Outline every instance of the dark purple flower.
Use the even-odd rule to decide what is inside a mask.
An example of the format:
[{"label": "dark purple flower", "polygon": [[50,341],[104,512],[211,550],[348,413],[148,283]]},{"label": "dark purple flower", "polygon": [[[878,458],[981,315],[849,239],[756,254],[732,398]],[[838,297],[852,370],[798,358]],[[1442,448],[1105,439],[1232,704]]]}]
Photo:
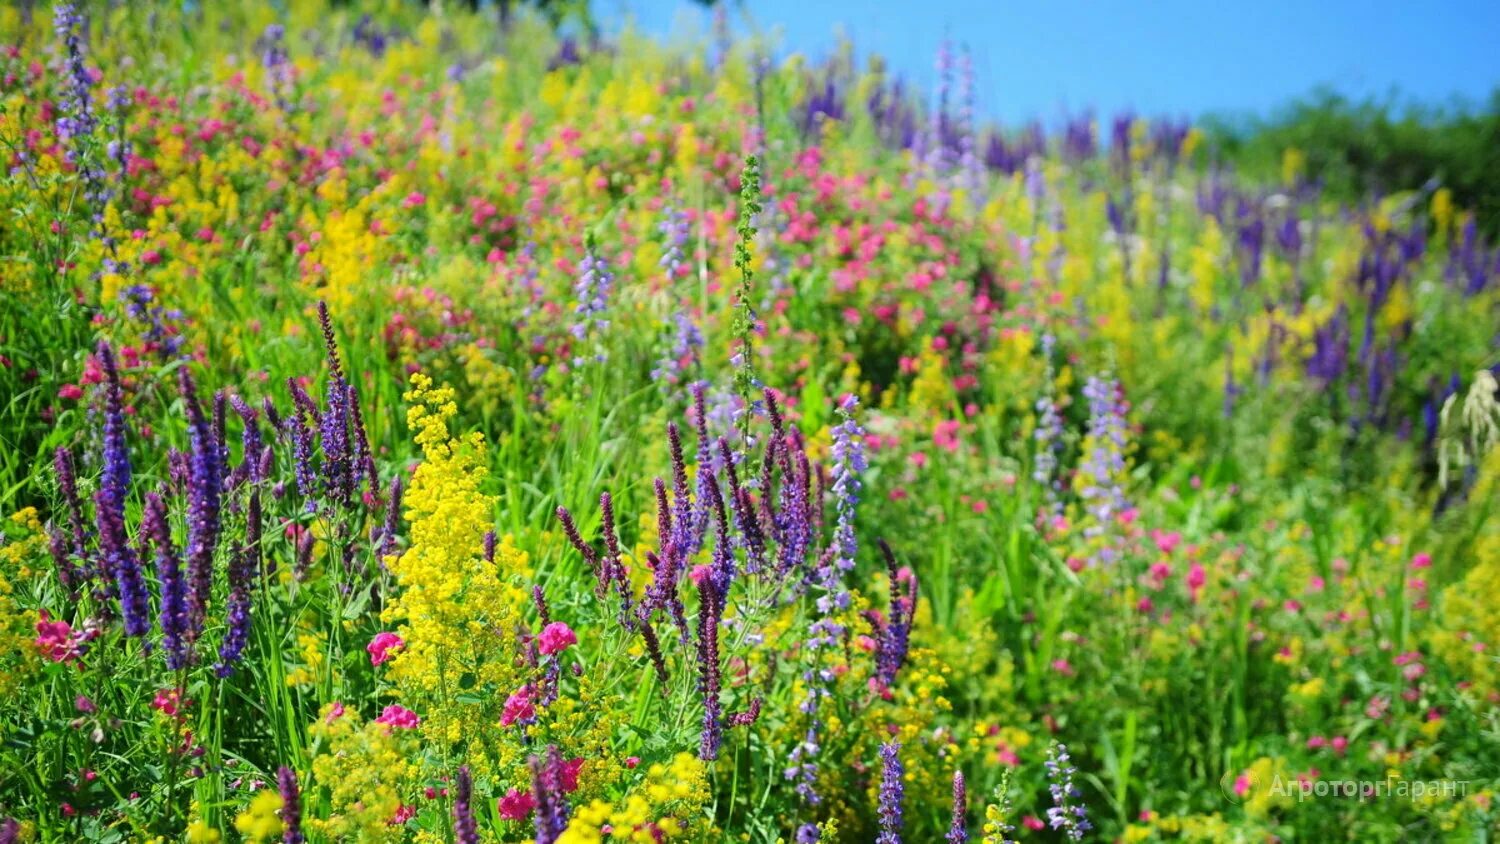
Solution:
[{"label": "dark purple flower", "polygon": [[180,390],[189,425],[190,445],[189,473],[187,481],[188,517],[187,567],[189,591],[189,641],[195,641],[204,621],[212,590],[213,561],[221,531],[222,486],[223,480],[221,455],[209,423],[197,398],[196,388],[188,367],[178,369]]},{"label": "dark purple flower", "polygon": [[461,765],[457,770],[455,799],[453,809],[453,822],[454,838],[457,844],[479,844],[480,840],[472,807],[472,780],[469,768]]},{"label": "dark purple flower", "polygon": [[282,838],[283,844],[304,844],[306,839],[301,830],[301,803],[298,782],[295,772],[289,767],[283,766],[278,769],[277,781],[279,793],[282,799],[280,814],[283,829]]},{"label": "dark purple flower", "polygon": [[161,630],[167,667],[174,671],[187,667],[192,654],[189,639],[190,623],[187,588],[172,537],[165,504],[158,493],[146,493],[142,529],[155,548],[155,563],[160,599],[158,624]]},{"label": "dark purple flower", "polygon": [[968,834],[966,825],[967,803],[966,783],[962,770],[955,770],[952,781],[952,793],[953,797],[952,812],[949,831],[945,837],[950,844],[965,844],[968,840]]},{"label": "dark purple flower", "polygon": [[214,669],[220,678],[229,676],[242,657],[242,652],[248,641],[254,588],[260,567],[261,509],[259,491],[252,491],[248,499],[246,535],[243,546],[235,548],[231,556],[228,572],[229,591],[226,614],[226,628],[219,650],[219,662]]},{"label": "dark purple flower", "polygon": [[564,789],[564,763],[556,745],[548,745],[545,758],[533,755],[530,760],[533,779],[533,792],[536,803],[534,815],[535,831],[535,844],[554,844],[567,828],[570,812]]}]

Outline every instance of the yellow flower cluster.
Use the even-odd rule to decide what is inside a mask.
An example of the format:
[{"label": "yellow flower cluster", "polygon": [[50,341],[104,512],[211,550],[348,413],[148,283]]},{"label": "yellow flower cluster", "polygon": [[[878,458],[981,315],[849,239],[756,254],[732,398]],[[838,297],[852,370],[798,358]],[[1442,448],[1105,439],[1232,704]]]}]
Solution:
[{"label": "yellow flower cluster", "polygon": [[[397,585],[396,594],[381,616],[386,623],[397,623],[406,646],[388,665],[387,678],[396,684],[398,696],[421,715],[421,735],[443,748],[495,730],[505,698],[520,684],[515,661],[514,618],[527,597],[510,579],[529,574],[529,560],[508,535],[498,542],[493,562],[484,559],[484,543],[495,501],[480,488],[487,478],[484,440],[478,433],[451,437],[447,423],[458,413],[451,387],[435,387],[427,375],[414,374],[406,399],[409,403],[408,422],[424,455],[405,500],[412,544],[400,557],[387,560]],[[503,753],[494,747],[491,753],[470,760],[478,773],[485,774]]]},{"label": "yellow flower cluster", "polygon": [[375,722],[363,722],[356,713],[343,711],[340,704],[327,704],[309,730],[315,755],[312,766],[312,784],[328,791],[331,812],[326,819],[307,820],[309,828],[330,840],[368,842],[373,843],[401,840],[401,827],[387,824],[401,807],[401,793],[413,774],[410,732]]},{"label": "yellow flower cluster", "polygon": [[568,828],[559,840],[559,844],[596,844],[605,840],[607,827],[613,831],[607,833],[609,839],[650,844],[663,840],[707,840],[715,832],[711,818],[706,812],[711,796],[704,763],[691,754],[679,753],[669,765],[655,764],[648,769],[645,781],[622,800],[612,802],[596,800],[576,812]]},{"label": "yellow flower cluster", "polygon": [[234,827],[247,842],[264,842],[276,839],[282,835],[283,829],[279,813],[284,801],[274,788],[265,788],[256,793],[245,810],[236,817]]}]

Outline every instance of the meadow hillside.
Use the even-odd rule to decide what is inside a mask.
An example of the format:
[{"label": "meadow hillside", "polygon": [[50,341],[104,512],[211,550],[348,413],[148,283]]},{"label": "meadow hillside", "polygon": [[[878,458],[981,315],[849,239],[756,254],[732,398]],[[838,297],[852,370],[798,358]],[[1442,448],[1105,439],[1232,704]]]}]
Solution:
[{"label": "meadow hillside", "polygon": [[585,38],[519,11],[506,21],[441,3],[29,3],[0,8],[0,599],[0,842],[847,842],[1493,840],[1500,817],[1500,449],[1500,253],[1441,186],[1340,205],[1303,174],[1311,150],[1284,149],[1280,177],[1254,180],[1225,166],[1193,126],[1126,115],[1011,131],[978,125],[970,48],[935,44],[939,89],[915,92],[870,60],[781,58],[760,39]]}]

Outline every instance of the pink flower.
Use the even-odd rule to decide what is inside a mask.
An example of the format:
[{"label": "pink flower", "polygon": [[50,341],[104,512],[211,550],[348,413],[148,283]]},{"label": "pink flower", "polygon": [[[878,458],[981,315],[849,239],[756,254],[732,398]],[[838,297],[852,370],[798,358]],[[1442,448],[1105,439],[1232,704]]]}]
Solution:
[{"label": "pink flower", "polygon": [[498,802],[498,806],[501,817],[507,820],[523,820],[529,816],[535,808],[536,800],[530,792],[524,792],[512,787]]},{"label": "pink flower", "polygon": [[403,207],[408,209],[420,206],[424,204],[426,200],[425,195],[418,191],[413,191],[406,196],[402,203]]},{"label": "pink flower", "polygon": [[1251,778],[1246,774],[1241,774],[1235,780],[1233,786],[1234,793],[1239,797],[1243,797],[1249,792],[1251,785]]},{"label": "pink flower", "polygon": [[345,708],[341,701],[336,701],[331,704],[328,714],[325,718],[326,723],[331,724],[345,714]]},{"label": "pink flower", "polygon": [[372,665],[378,666],[394,657],[392,652],[404,648],[405,642],[400,636],[392,632],[384,631],[377,634],[369,643],[366,648]]},{"label": "pink flower", "polygon": [[1066,659],[1058,659],[1051,662],[1051,667],[1054,672],[1067,677],[1071,677],[1075,674],[1074,670],[1070,664]]},{"label": "pink flower", "polygon": [[1198,594],[1206,582],[1206,573],[1204,567],[1199,563],[1195,562],[1191,566],[1186,578],[1186,582],[1191,594],[1191,598],[1195,603],[1198,599]]},{"label": "pink flower", "polygon": [[577,790],[579,774],[584,763],[584,758],[576,757],[563,763],[560,773],[560,784],[564,793],[570,793]]},{"label": "pink flower", "polygon": [[639,757],[635,756],[630,756],[625,759],[625,764],[628,769],[633,769],[637,767],[641,761]]},{"label": "pink flower", "polygon": [[1349,741],[1345,736],[1337,736],[1330,740],[1330,745],[1337,756],[1341,757],[1345,754]]},{"label": "pink flower", "polygon": [[573,630],[565,622],[552,622],[543,629],[539,636],[539,646],[542,653],[548,655],[555,655],[565,650],[572,645],[577,644],[578,640]]},{"label": "pink flower", "polygon": [[396,704],[392,704],[385,707],[381,715],[375,721],[389,726],[404,729],[414,729],[420,724],[420,719],[414,712]]},{"label": "pink flower", "polygon": [[405,824],[416,815],[416,807],[409,805],[401,805],[387,823],[390,826],[400,826]]},{"label": "pink flower", "polygon": [[1430,567],[1432,560],[1431,555],[1425,552],[1415,554],[1409,566],[1413,569],[1424,569]]},{"label": "pink flower", "polygon": [[1307,738],[1306,747],[1311,750],[1317,750],[1327,745],[1327,739],[1322,736],[1317,735]]},{"label": "pink flower", "polygon": [[535,708],[531,699],[531,690],[529,686],[524,686],[507,698],[503,708],[501,722],[502,726],[508,727],[519,721],[529,720],[535,717]]},{"label": "pink flower", "polygon": [[47,611],[43,609],[35,626],[37,634],[35,644],[45,657],[54,662],[63,663],[81,659],[83,652],[82,644],[88,637],[75,634],[68,622],[60,620],[54,622]]},{"label": "pink flower", "polygon": [[1023,825],[1030,830],[1036,831],[1044,829],[1046,825],[1041,819],[1033,815],[1026,815],[1023,819]]},{"label": "pink flower", "polygon": [[937,423],[934,429],[933,440],[935,445],[951,452],[956,452],[959,447],[958,434],[961,424],[958,420],[945,420]]},{"label": "pink flower", "polygon": [[1151,532],[1151,536],[1155,544],[1159,551],[1165,554],[1170,554],[1180,543],[1182,538],[1180,533],[1176,532],[1165,532],[1154,528]]},{"label": "pink flower", "polygon": [[84,392],[81,387],[75,384],[70,383],[62,386],[58,392],[58,397],[67,400],[77,400],[83,398]]}]

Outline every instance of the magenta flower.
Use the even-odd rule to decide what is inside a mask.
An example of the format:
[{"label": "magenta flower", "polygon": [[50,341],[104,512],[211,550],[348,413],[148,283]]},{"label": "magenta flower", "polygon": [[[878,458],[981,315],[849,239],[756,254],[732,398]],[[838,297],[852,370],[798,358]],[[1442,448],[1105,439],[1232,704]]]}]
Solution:
[{"label": "magenta flower", "polygon": [[536,806],[536,799],[529,791],[525,792],[512,788],[497,802],[501,818],[508,820],[523,820],[530,816]]},{"label": "magenta flower", "polygon": [[369,643],[366,649],[370,656],[371,665],[378,666],[389,660],[394,656],[394,652],[404,648],[405,644],[403,639],[395,633],[387,631],[381,631]]},{"label": "magenta flower", "polygon": [[385,707],[381,715],[375,719],[377,723],[385,724],[390,727],[405,729],[414,729],[420,724],[420,719],[414,712],[399,705],[393,704]]},{"label": "magenta flower", "polygon": [[539,636],[539,646],[541,653],[548,655],[555,655],[565,650],[572,645],[577,644],[578,640],[573,630],[565,622],[553,622],[546,625]]},{"label": "magenta flower", "polygon": [[502,726],[510,726],[519,721],[528,721],[534,718],[536,713],[532,700],[530,686],[524,686],[507,698],[502,713],[501,722]]}]

